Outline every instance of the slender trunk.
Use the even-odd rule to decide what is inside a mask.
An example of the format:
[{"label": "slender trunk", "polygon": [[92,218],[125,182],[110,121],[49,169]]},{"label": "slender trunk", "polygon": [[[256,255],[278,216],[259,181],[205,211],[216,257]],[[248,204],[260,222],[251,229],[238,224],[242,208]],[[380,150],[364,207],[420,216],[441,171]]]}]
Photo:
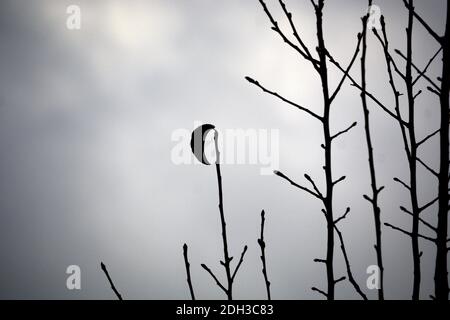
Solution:
[{"label": "slender trunk", "polygon": [[448,192],[449,152],[449,101],[450,79],[450,3],[447,1],[447,16],[446,29],[443,41],[443,63],[440,96],[441,115],[440,134],[440,159],[439,182],[439,204],[437,234],[437,250],[435,272],[435,298],[438,300],[448,300],[449,288],[448,282],[447,259],[448,250],[447,249],[448,213],[448,203],[449,199]]},{"label": "slender trunk", "polygon": [[413,86],[412,71],[412,33],[414,16],[413,13],[413,0],[409,0],[410,9],[409,12],[407,32],[407,42],[406,81],[407,97],[408,101],[409,121],[408,132],[410,144],[409,171],[410,169],[410,193],[413,217],[412,218],[412,228],[411,235],[413,259],[413,272],[414,276],[413,283],[413,289],[412,300],[419,300],[420,296],[421,268],[420,263],[419,232],[419,216],[420,212],[418,204],[417,193],[417,147],[415,131],[415,110]]},{"label": "slender trunk", "polygon": [[331,137],[329,122],[331,103],[329,93],[328,76],[326,56],[326,49],[323,34],[323,11],[324,1],[320,0],[317,9],[316,7],[317,25],[318,49],[320,68],[320,75],[322,86],[324,105],[323,127],[324,143],[325,167],[324,165],[326,184],[326,190],[327,190],[324,201],[327,223],[327,251],[326,258],[327,280],[327,296],[328,300],[334,300],[335,294],[335,283],[333,266],[334,254],[334,231],[333,204],[333,186],[331,160],[332,156]]},{"label": "slender trunk", "polygon": [[[362,91],[361,96],[365,125],[365,133],[368,152],[368,158],[370,175],[371,181],[372,197],[369,199],[372,206],[374,219],[376,242],[375,247],[377,259],[377,263],[380,271],[380,287],[378,290],[378,300],[384,300],[384,291],[383,287],[384,271],[382,256],[381,227],[381,213],[378,204],[378,197],[380,190],[377,186],[374,161],[372,141],[370,127],[369,108],[368,110],[366,91],[366,65],[367,43],[367,23],[369,16],[369,12],[363,19],[362,47],[361,64],[361,85]],[[369,0],[369,11],[372,4],[372,0]]]},{"label": "slender trunk", "polygon": [[221,262],[225,269],[227,278],[227,296],[228,300],[232,300],[232,282],[233,284],[230,265],[231,260],[229,256],[228,247],[227,237],[226,224],[223,206],[222,178],[221,174],[220,161],[220,154],[218,144],[218,134],[215,130],[215,135],[216,161],[215,166],[216,164],[216,169],[218,185],[219,195],[219,208],[221,221],[222,233],[223,246],[224,254],[224,261]]}]

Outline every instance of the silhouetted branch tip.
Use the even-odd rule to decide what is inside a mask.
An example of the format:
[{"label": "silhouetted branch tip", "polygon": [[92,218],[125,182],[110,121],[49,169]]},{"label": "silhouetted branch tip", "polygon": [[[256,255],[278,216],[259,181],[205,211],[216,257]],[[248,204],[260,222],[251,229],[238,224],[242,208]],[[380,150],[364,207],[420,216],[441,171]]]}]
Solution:
[{"label": "silhouetted branch tip", "polygon": [[350,207],[347,207],[345,213],[340,217],[334,221],[334,224],[336,224],[340,222],[342,220],[346,218],[348,214],[351,210]]},{"label": "silhouetted branch tip", "polygon": [[319,259],[317,258],[313,260],[314,262],[319,263],[326,263],[326,260],[324,259]]},{"label": "silhouetted branch tip", "polygon": [[239,269],[242,264],[244,257],[247,251],[248,247],[249,246],[245,245],[241,254],[240,259],[238,263],[232,276],[232,277],[233,282]]},{"label": "silhouetted branch tip", "polygon": [[274,174],[286,180],[292,185],[312,195],[320,200],[323,200],[321,194],[317,194],[317,193],[307,188],[296,183],[289,178],[281,172],[279,171],[274,171]]},{"label": "silhouetted branch tip", "polygon": [[403,2],[405,6],[408,10],[411,10],[414,16],[422,25],[427,31],[439,44],[444,45],[444,37],[440,36],[431,28],[429,24],[425,22],[423,18],[416,12],[414,7],[409,4],[406,0],[403,0]]},{"label": "silhouetted branch tip", "polygon": [[347,133],[349,131],[353,128],[357,126],[357,122],[353,122],[349,127],[339,132],[331,137],[332,140],[336,139],[338,137],[343,134]]},{"label": "silhouetted branch tip", "polygon": [[417,143],[417,147],[421,146],[424,143],[434,136],[442,130],[438,129],[428,135]]},{"label": "silhouetted branch tip", "polygon": [[276,97],[280,100],[290,105],[295,107],[322,122],[323,118],[310,110],[282,96],[276,92],[268,89],[262,85],[257,81],[249,77],[246,77],[247,81],[248,81],[252,84],[258,87],[264,92]]},{"label": "silhouetted branch tip", "polygon": [[406,189],[411,190],[410,186],[408,185],[404,182],[398,178],[396,177],[393,178],[394,181],[399,183],[406,188]]},{"label": "silhouetted branch tip", "polygon": [[262,263],[262,271],[265,282],[267,295],[268,300],[271,300],[270,283],[268,279],[266,262],[265,249],[266,245],[264,239],[265,214],[265,210],[261,210],[261,226],[260,237],[257,241],[260,247],[261,251],[261,256],[260,256]]},{"label": "silhouetted branch tip", "polygon": [[436,90],[430,86],[427,86],[427,90],[436,95],[437,95],[439,98],[440,94],[439,90]]},{"label": "silhouetted branch tip", "polygon": [[328,298],[328,294],[325,292],[315,287],[312,287],[311,290],[315,291],[321,294],[327,298]]},{"label": "silhouetted branch tip", "polygon": [[335,284],[336,284],[340,282],[345,280],[346,278],[347,277],[343,276],[340,278],[335,280]]},{"label": "silhouetted branch tip", "polygon": [[119,300],[123,300],[121,295],[116,288],[110,276],[104,263],[102,261],[101,264],[101,268],[105,274],[109,283],[110,283],[111,288]]},{"label": "silhouetted branch tip", "polygon": [[226,294],[228,294],[228,290],[224,287],[215,275],[205,264],[201,264],[201,267],[207,271],[211,276],[214,280],[219,288],[223,290]]},{"label": "silhouetted branch tip", "polygon": [[[428,82],[433,88],[436,92],[439,92],[440,90],[439,86],[432,80],[426,75],[426,70],[425,72],[420,70],[415,64],[411,62],[411,66],[415,69],[415,71],[419,73],[419,75],[417,79],[413,81],[414,82],[410,85],[414,85],[416,80],[420,79],[419,78],[419,76],[422,77],[428,81]],[[409,60],[407,58],[400,50],[396,49],[395,48],[395,53],[405,60],[405,61]]]},{"label": "silhouetted branch tip", "polygon": [[432,200],[423,206],[419,208],[419,212],[423,212],[424,211],[435,203],[439,200],[439,197],[436,197],[436,198]]},{"label": "silhouetted branch tip", "polygon": [[191,279],[190,268],[190,264],[188,258],[188,247],[186,243],[183,246],[183,253],[185,264],[187,279],[188,286],[190,291],[192,301],[193,300],[195,300],[195,296]]},{"label": "silhouetted branch tip", "polygon": [[428,170],[432,175],[438,178],[439,178],[439,174],[433,169],[429,166],[423,161],[418,157],[416,157],[416,160],[421,164],[423,164],[421,165],[425,167],[424,168]]},{"label": "silhouetted branch tip", "polygon": [[334,227],[334,228],[338,236],[341,245],[341,249],[344,259],[346,266],[347,273],[349,282],[351,283],[355,290],[363,299],[364,300],[368,300],[367,296],[366,295],[360,288],[353,275],[345,246],[343,237],[342,233],[339,229],[335,222]]},{"label": "silhouetted branch tip", "polygon": [[[401,228],[395,226],[389,223],[384,223],[384,225],[402,233],[409,236],[410,237],[414,236],[413,235],[412,233]],[[436,242],[436,239],[431,237],[426,236],[421,234],[417,234],[418,237],[432,242]]]},{"label": "silhouetted branch tip", "polygon": [[341,176],[340,178],[333,182],[333,185],[335,185],[345,180],[346,178],[346,176]]}]

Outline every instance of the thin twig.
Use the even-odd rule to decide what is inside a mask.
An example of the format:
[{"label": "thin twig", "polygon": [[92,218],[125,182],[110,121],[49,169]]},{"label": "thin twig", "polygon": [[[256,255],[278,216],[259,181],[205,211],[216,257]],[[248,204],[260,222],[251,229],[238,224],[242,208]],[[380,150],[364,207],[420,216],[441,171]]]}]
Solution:
[{"label": "thin twig", "polygon": [[119,300],[123,300],[121,295],[116,288],[108,272],[106,267],[102,261],[101,263],[101,268],[105,274],[111,286],[111,288]]},{"label": "thin twig", "polygon": [[247,245],[245,245],[241,254],[240,259],[236,267],[234,273],[233,271],[232,280],[234,281],[236,275],[243,261],[243,260],[248,248]]},{"label": "thin twig", "polygon": [[334,227],[338,235],[339,240],[341,245],[341,249],[345,262],[349,281],[352,285],[357,293],[364,299],[362,300],[368,300],[367,296],[366,295],[361,289],[354,278],[352,273],[350,264],[346,250],[343,237],[342,234],[336,225],[334,223]]},{"label": "thin twig", "polygon": [[274,171],[274,174],[286,180],[292,185],[300,189],[317,198],[320,200],[324,200],[323,199],[320,194],[318,194],[311,190],[307,188],[296,183],[281,172],[279,171]]},{"label": "thin twig", "polygon": [[280,95],[276,92],[267,89],[258,82],[250,77],[245,77],[246,80],[252,84],[260,88],[264,92],[274,96],[278,98],[284,102],[293,106],[303,111],[317,119],[323,122],[323,118],[310,110],[302,106],[287,99]]},{"label": "thin twig", "polygon": [[228,291],[222,284],[215,275],[209,268],[209,267],[204,264],[201,264],[201,267],[207,271],[215,281],[218,287],[223,290],[227,295],[228,293]]},{"label": "thin twig", "polygon": [[265,212],[266,211],[262,210],[261,215],[261,232],[260,237],[257,241],[260,247],[261,251],[261,256],[260,256],[262,263],[262,272],[264,277],[266,288],[267,296],[268,300],[271,300],[271,296],[270,287],[271,283],[268,279],[267,271],[266,262],[265,250],[266,244],[264,240],[264,234],[265,216]]},{"label": "thin twig", "polygon": [[189,288],[192,300],[196,300],[192,284],[190,270],[190,264],[188,258],[188,248],[187,244],[184,244],[183,247],[183,253],[185,264],[186,271],[187,277],[187,281]]},{"label": "thin twig", "polygon": [[334,221],[334,224],[338,224],[341,220],[345,219],[350,211],[350,207],[347,207],[347,208],[344,214],[340,217]]},{"label": "thin twig", "polygon": [[[436,92],[440,92],[440,88],[424,73],[413,63],[411,65],[415,70],[417,72],[430,83]],[[401,57],[405,60],[408,58],[399,50],[397,49],[394,51]],[[414,85],[414,82],[413,83]]]},{"label": "thin twig", "polygon": [[283,40],[286,43],[296,51],[305,59],[312,62],[314,66],[315,65],[317,64],[317,60],[313,59],[311,56],[306,53],[285,36],[285,35],[280,28],[279,29],[278,23],[274,18],[267,7],[266,3],[262,0],[258,0],[263,8],[264,11],[267,16],[272,24],[272,30],[276,32]]},{"label": "thin twig", "polygon": [[[424,220],[423,218],[419,217],[419,221],[432,230],[436,232],[437,230],[437,228],[433,226],[429,223]],[[408,210],[405,207],[401,206],[400,207],[401,211],[402,211],[407,214],[411,216],[413,216],[413,214]]]},{"label": "thin twig", "polygon": [[318,63],[319,63],[311,54],[309,50],[299,35],[296,27],[293,21],[292,14],[292,13],[288,11],[286,6],[284,2],[281,0],[279,0],[280,6],[282,7],[283,11],[288,19],[295,38],[297,40],[304,51],[306,56],[306,60],[309,60],[312,64],[316,71],[319,71],[318,67]]},{"label": "thin twig", "polygon": [[328,294],[325,292],[315,287],[310,288],[314,291],[315,291],[321,294],[327,298],[328,298]]},{"label": "thin twig", "polygon": [[341,135],[346,133],[357,125],[357,122],[356,121],[354,122],[347,128],[337,133],[330,138],[333,140],[340,136]]},{"label": "thin twig", "polygon": [[444,48],[440,47],[436,53],[432,56],[424,68],[419,74],[413,82],[413,86],[414,85],[424,76],[425,76],[428,69],[431,64],[438,55],[442,50]]},{"label": "thin twig", "polygon": [[366,91],[363,90],[361,86],[350,74],[346,72],[334,58],[327,52],[327,55],[331,63],[335,65],[342,73],[347,76],[352,83],[353,86],[357,88],[362,92],[364,93],[374,102],[388,114],[393,118],[401,122],[403,126],[408,126],[408,123],[401,119],[391,111],[381,102],[371,93],[366,90]]},{"label": "thin twig", "polygon": [[[393,229],[409,236],[412,237],[413,235],[412,233],[401,228],[395,226],[389,223],[384,223],[384,225]],[[436,242],[436,239],[431,237],[426,236],[421,234],[417,234],[418,237],[432,242]]]},{"label": "thin twig", "polygon": [[442,45],[443,43],[443,37],[439,36],[429,25],[429,24],[425,22],[421,16],[416,12],[413,6],[409,4],[406,0],[403,0],[405,7],[409,10],[411,10],[414,16],[422,25],[434,39]]},{"label": "thin twig", "polygon": [[399,178],[395,177],[392,179],[397,182],[406,188],[406,189],[410,191],[411,189],[411,187],[401,180]]},{"label": "thin twig", "polygon": [[417,147],[418,147],[424,143],[435,135],[440,132],[440,129],[438,129],[428,135],[424,138],[418,142],[417,143]]},{"label": "thin twig", "polygon": [[429,166],[423,161],[418,157],[416,157],[416,160],[425,167],[428,171],[434,175],[434,176],[439,177],[439,174],[433,169]]}]

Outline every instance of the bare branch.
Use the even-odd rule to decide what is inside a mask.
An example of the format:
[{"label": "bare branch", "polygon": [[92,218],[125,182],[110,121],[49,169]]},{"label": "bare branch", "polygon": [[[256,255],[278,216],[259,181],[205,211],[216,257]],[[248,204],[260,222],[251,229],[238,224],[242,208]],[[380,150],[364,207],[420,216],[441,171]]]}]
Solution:
[{"label": "bare branch", "polygon": [[335,222],[334,226],[334,230],[335,229],[340,241],[341,246],[341,250],[345,261],[347,272],[348,277],[349,281],[353,286],[355,290],[364,300],[368,300],[367,296],[366,295],[360,288],[353,276],[351,269],[350,263],[348,257],[345,247],[344,240],[342,234],[338,228],[337,227]]},{"label": "bare branch", "polygon": [[244,77],[247,81],[263,90],[263,92],[267,93],[276,97],[284,102],[289,104],[307,113],[322,122],[323,118],[310,110],[291,101],[283,97],[277,93],[269,90],[264,87],[257,81],[249,77]]},{"label": "bare branch", "polygon": [[326,54],[332,64],[333,64],[342,72],[347,76],[352,83],[352,86],[358,88],[361,92],[365,94],[374,102],[388,114],[393,118],[400,122],[403,126],[408,126],[408,123],[406,122],[391,111],[372,94],[366,90],[365,92],[359,83],[347,72],[343,69],[340,65],[329,53],[330,52],[326,52]]},{"label": "bare branch", "polygon": [[404,182],[398,178],[396,177],[394,177],[393,180],[399,183],[404,186],[404,187],[410,191],[411,189],[409,185],[408,185]]},{"label": "bare branch", "polygon": [[330,104],[335,99],[347,77],[346,75],[349,74],[350,71],[357,57],[360,50],[360,47],[362,38],[362,34],[358,32],[357,39],[358,39],[356,48],[352,58],[348,66],[345,71],[343,76],[340,81],[337,87],[333,93],[330,98]]},{"label": "bare branch", "polygon": [[297,184],[281,172],[279,171],[274,171],[274,174],[286,180],[294,186],[312,195],[320,200],[323,200],[323,198],[318,194],[307,188]]},{"label": "bare branch", "polygon": [[292,14],[292,13],[288,11],[286,6],[284,2],[282,0],[278,0],[290,24],[294,36],[299,43],[307,57],[307,61],[308,59],[312,64],[316,71],[320,71],[318,66],[319,62],[317,59],[313,58],[309,50],[299,35],[295,25],[293,21]]},{"label": "bare branch", "polygon": [[321,290],[315,287],[310,288],[314,291],[315,291],[321,294],[327,298],[328,298],[328,294]]},{"label": "bare branch", "polygon": [[101,268],[105,274],[110,284],[111,288],[116,295],[118,299],[119,300],[123,300],[121,295],[116,288],[108,272],[106,267],[102,261],[101,263]]},{"label": "bare branch", "polygon": [[311,177],[307,174],[304,175],[304,176],[310,183],[313,187],[315,191],[319,196],[319,197],[323,199],[323,195],[322,194],[318,188],[316,184]]},{"label": "bare branch", "polygon": [[334,221],[334,224],[336,224],[340,222],[341,220],[345,219],[348,214],[350,211],[350,207],[347,207],[347,208],[344,214],[340,217]]},{"label": "bare branch", "polygon": [[206,270],[211,276],[215,281],[218,287],[223,290],[226,294],[228,294],[228,290],[224,287],[214,274],[205,264],[201,264],[202,268]]},{"label": "bare branch", "polygon": [[[405,81],[406,77],[400,70],[395,62],[395,61],[389,51],[387,43],[387,39],[383,40],[376,29],[374,28],[373,27],[372,31],[376,38],[378,39],[384,50],[388,63],[391,63],[394,68],[395,72]],[[385,28],[385,25],[384,16],[382,16],[381,19],[382,28]],[[385,32],[382,33],[385,34]]]},{"label": "bare branch", "polygon": [[188,258],[188,248],[187,244],[184,244],[183,247],[183,253],[185,264],[186,272],[187,276],[187,280],[192,300],[196,300],[192,284],[190,270],[190,264]]},{"label": "bare branch", "polygon": [[406,0],[403,0],[404,4],[407,9],[412,11],[414,16],[422,25],[428,32],[439,44],[444,45],[443,41],[443,37],[439,36],[422,18],[409,3],[406,2]]},{"label": "bare branch", "polygon": [[270,285],[271,284],[269,280],[268,279],[266,263],[265,249],[266,245],[264,239],[264,232],[265,218],[265,214],[264,210],[262,210],[261,215],[261,232],[260,237],[257,241],[260,247],[261,251],[261,256],[260,256],[262,263],[262,272],[264,277],[266,288],[266,289],[268,300],[271,300]]},{"label": "bare branch", "polygon": [[322,259],[316,259],[318,258],[314,259],[313,261],[318,263],[322,263],[326,264],[328,262],[326,260]]},{"label": "bare branch", "polygon": [[440,129],[438,129],[436,130],[421,140],[416,144],[417,146],[418,147],[424,143],[435,135],[440,132]]},{"label": "bare branch", "polygon": [[416,157],[417,161],[423,165],[428,171],[434,175],[434,176],[439,177],[439,174],[425,163],[418,157]]},{"label": "bare branch", "polygon": [[429,86],[427,86],[427,90],[436,95],[439,97],[440,97],[440,92],[439,90],[435,90],[435,89]]},{"label": "bare branch", "polygon": [[357,123],[356,121],[354,122],[347,128],[337,133],[331,137],[331,140],[333,140],[341,135],[346,133],[358,124]]},{"label": "bare branch", "polygon": [[441,51],[442,51],[443,47],[441,46],[438,50],[430,59],[425,67],[419,74],[413,82],[413,85],[415,85],[426,73],[428,69],[431,64]]},{"label": "bare branch", "polygon": [[432,205],[439,200],[439,197],[436,197],[436,198],[429,202],[423,206],[419,208],[419,212],[423,212],[424,211]]},{"label": "bare branch", "polygon": [[[418,219],[421,222],[426,226],[432,230],[436,232],[437,230],[437,228],[436,228],[429,223],[427,222],[419,216]],[[401,206],[400,207],[401,211],[402,211],[407,214],[413,217],[415,216],[408,210],[405,207]]]},{"label": "bare branch", "polygon": [[418,98],[417,97],[422,93],[422,90],[419,90],[413,97],[414,100]]},{"label": "bare branch", "polygon": [[245,245],[240,257],[240,259],[238,263],[232,276],[232,281],[234,281],[236,275],[243,261],[243,260],[248,248],[247,245]]},{"label": "bare branch", "polygon": [[[382,43],[386,64],[387,71],[389,78],[389,83],[392,90],[394,96],[395,106],[395,112],[397,116],[397,119],[402,119],[400,108],[400,99],[399,101],[400,94],[396,86],[393,75],[392,71],[391,64],[396,68],[394,60],[391,56],[389,52],[389,42],[386,30],[386,26],[384,16],[382,16],[381,19],[382,32],[383,36],[383,40],[380,40],[380,43]],[[408,141],[405,127],[400,121],[399,123],[400,129],[404,146],[408,160],[410,160],[411,155],[411,151],[408,144]],[[409,130],[409,126],[406,126],[407,127]]]},{"label": "bare branch", "polygon": [[269,19],[272,25],[271,29],[277,33],[283,40],[286,43],[296,51],[305,59],[312,62],[316,69],[316,63],[317,65],[318,61],[314,59],[309,55],[306,53],[286,37],[282,30],[279,28],[278,23],[274,18],[270,12],[266,4],[263,0],[259,0],[260,3],[265,13]]},{"label": "bare branch", "polygon": [[[384,223],[384,225],[402,233],[407,235],[411,237],[413,236],[412,233],[398,227],[391,225],[393,224],[388,223]],[[436,242],[436,239],[434,238],[429,237],[421,234],[417,234],[417,236],[426,240],[428,240],[432,242]]]},{"label": "bare branch", "polygon": [[[411,63],[412,67],[424,78],[434,87],[437,92],[441,91],[440,90],[439,86],[438,86],[424,73],[413,63]],[[396,49],[395,48],[395,52],[401,57],[405,60],[407,60],[407,58],[400,50]]]},{"label": "bare branch", "polygon": [[340,277],[342,278],[337,279],[334,281],[336,285],[339,281],[340,282],[346,279],[346,277],[344,276]]}]

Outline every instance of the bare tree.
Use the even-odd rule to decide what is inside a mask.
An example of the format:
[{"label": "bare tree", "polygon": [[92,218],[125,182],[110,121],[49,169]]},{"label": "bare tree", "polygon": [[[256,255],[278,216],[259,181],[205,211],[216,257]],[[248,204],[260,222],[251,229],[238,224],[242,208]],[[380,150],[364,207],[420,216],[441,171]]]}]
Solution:
[{"label": "bare tree", "polygon": [[227,232],[223,203],[223,194],[222,179],[220,161],[220,152],[218,144],[218,133],[214,126],[210,124],[205,124],[195,129],[193,133],[192,132],[191,146],[193,152],[197,159],[204,164],[209,165],[204,153],[204,145],[206,136],[209,131],[214,131],[214,136],[216,159],[215,165],[218,185],[219,199],[219,209],[222,234],[223,251],[224,251],[223,261],[219,263],[224,267],[227,280],[227,286],[223,285],[211,269],[205,264],[201,264],[202,268],[208,272],[214,280],[219,288],[226,294],[228,300],[233,300],[233,284],[237,273],[242,263],[248,248],[246,245],[244,247],[239,260],[234,270],[231,269],[231,262],[233,257],[229,255]]},{"label": "bare tree", "polygon": [[[316,262],[324,263],[326,267],[327,281],[327,291],[321,290],[315,287],[311,289],[322,294],[329,300],[334,300],[335,296],[335,285],[346,277],[335,279],[334,270],[334,253],[336,224],[345,218],[349,209],[338,219],[335,218],[333,202],[333,195],[334,189],[337,184],[345,179],[345,175],[335,180],[332,173],[332,143],[342,135],[346,133],[356,125],[356,121],[345,129],[337,133],[333,134],[330,128],[330,114],[332,103],[340,91],[346,77],[345,74],[339,82],[334,90],[330,90],[328,69],[327,64],[327,57],[328,51],[326,47],[323,30],[323,16],[324,0],[311,1],[314,8],[316,18],[317,44],[317,58],[312,54],[299,34],[293,20],[292,13],[288,11],[285,3],[281,0],[279,2],[284,14],[288,21],[295,40],[290,40],[280,28],[278,23],[263,0],[258,0],[272,25],[272,30],[276,32],[284,42],[297,52],[304,59],[310,62],[320,79],[322,87],[323,109],[323,115],[319,115],[311,110],[284,97],[276,92],[265,87],[257,81],[250,77],[246,77],[247,81],[263,90],[264,92],[276,97],[286,103],[297,108],[310,116],[322,126],[324,142],[322,145],[324,152],[324,161],[325,181],[326,189],[324,193],[319,190],[316,183],[309,175],[305,174],[305,178],[311,185],[312,189],[296,183],[281,172],[275,171],[275,174],[316,198],[320,200],[324,207],[322,212],[324,213],[327,225],[327,251],[325,259],[315,259]],[[346,70],[348,73],[355,61],[359,51],[362,35],[358,33],[357,45],[354,53]]]},{"label": "bare tree", "polygon": [[[406,63],[405,72],[400,70],[390,52],[384,17],[381,17],[382,36],[373,28],[373,33],[382,45],[385,58],[390,85],[394,95],[395,107],[393,112],[365,88],[364,83],[360,84],[329,55],[330,61],[338,67],[342,72],[348,76],[353,85],[361,91],[362,95],[368,97],[391,117],[398,121],[400,128],[409,169],[409,183],[403,181],[398,177],[394,177],[394,181],[399,183],[409,192],[411,203],[411,210],[401,206],[400,210],[412,217],[412,227],[411,232],[386,222],[385,225],[410,237],[412,245],[413,267],[414,274],[412,299],[417,301],[420,297],[421,268],[420,259],[422,254],[419,244],[419,239],[424,239],[436,243],[438,248],[435,278],[436,295],[443,299],[447,300],[448,294],[447,265],[447,257],[448,195],[448,101],[448,73],[450,62],[448,50],[448,22],[445,36],[440,38],[415,11],[413,0],[403,0],[408,12],[408,25],[406,31],[406,42],[407,50],[406,55],[399,50],[394,50]],[[421,94],[422,90],[415,91],[416,84],[422,77],[429,83],[428,90],[438,95],[441,102],[441,127],[420,140],[416,136],[416,126],[415,107],[417,97]],[[419,69],[413,62],[413,23],[416,18],[425,28],[441,45],[439,49],[430,59],[425,68]],[[439,195],[435,198],[421,206],[418,200],[417,164],[422,165],[428,172],[439,179]],[[441,166],[439,172],[435,171],[418,156],[419,147],[441,131]],[[444,52],[443,75],[441,79],[441,88],[431,79],[426,74],[429,67],[442,50]],[[407,101],[408,117],[405,121],[400,109],[400,93],[397,88],[394,73],[404,82],[407,93]],[[438,227],[434,227],[419,215],[437,202],[439,202]],[[437,238],[430,237],[423,234],[419,231],[420,223],[438,234]],[[413,72],[418,74],[413,80]],[[446,82],[443,77],[447,77]]]},{"label": "bare tree", "polygon": [[[438,179],[438,220],[436,230],[437,236],[435,240],[437,249],[434,280],[435,282],[435,298],[439,300],[448,300],[449,291],[447,261],[448,249],[448,226],[449,194],[448,186],[449,176],[449,101],[450,79],[450,2],[447,0],[446,21],[444,36],[439,36],[420,15],[416,12],[412,1],[408,2],[405,0],[403,2],[411,15],[427,30],[431,37],[437,41],[442,51],[442,74],[440,78],[440,87],[433,82],[430,78],[426,78],[430,84],[428,90],[438,95],[440,104],[440,128],[436,131],[425,137],[423,141],[427,140],[438,132],[440,133],[440,138],[439,142],[440,148],[440,163],[439,170],[436,174]],[[419,77],[424,76],[426,69],[418,75]]]},{"label": "bare tree", "polygon": [[440,158],[439,179],[438,205],[439,203],[436,246],[437,244],[437,250],[435,272],[435,297],[439,300],[448,300],[449,290],[448,278],[447,259],[449,248],[447,244],[450,240],[447,233],[448,229],[449,191],[448,192],[449,170],[449,112],[450,108],[449,103],[450,79],[450,4],[447,0],[447,9],[445,34],[440,40],[443,50],[443,62],[441,80],[441,85],[439,97],[440,103],[440,115],[441,119],[440,128]]},{"label": "bare tree", "polygon": [[374,246],[377,258],[377,264],[380,271],[380,281],[379,279],[380,286],[378,290],[378,300],[384,300],[384,271],[382,253],[382,243],[381,238],[382,234],[381,225],[381,211],[378,202],[379,194],[384,188],[384,186],[378,186],[377,183],[375,165],[374,161],[373,146],[371,134],[369,110],[367,101],[366,88],[366,66],[367,44],[367,25],[372,5],[372,0],[368,0],[368,13],[362,18],[363,30],[362,35],[361,70],[361,86],[362,90],[361,95],[362,106],[364,115],[365,134],[368,152],[368,158],[372,196],[365,195],[364,198],[369,201],[372,207],[374,219],[376,243]]}]

